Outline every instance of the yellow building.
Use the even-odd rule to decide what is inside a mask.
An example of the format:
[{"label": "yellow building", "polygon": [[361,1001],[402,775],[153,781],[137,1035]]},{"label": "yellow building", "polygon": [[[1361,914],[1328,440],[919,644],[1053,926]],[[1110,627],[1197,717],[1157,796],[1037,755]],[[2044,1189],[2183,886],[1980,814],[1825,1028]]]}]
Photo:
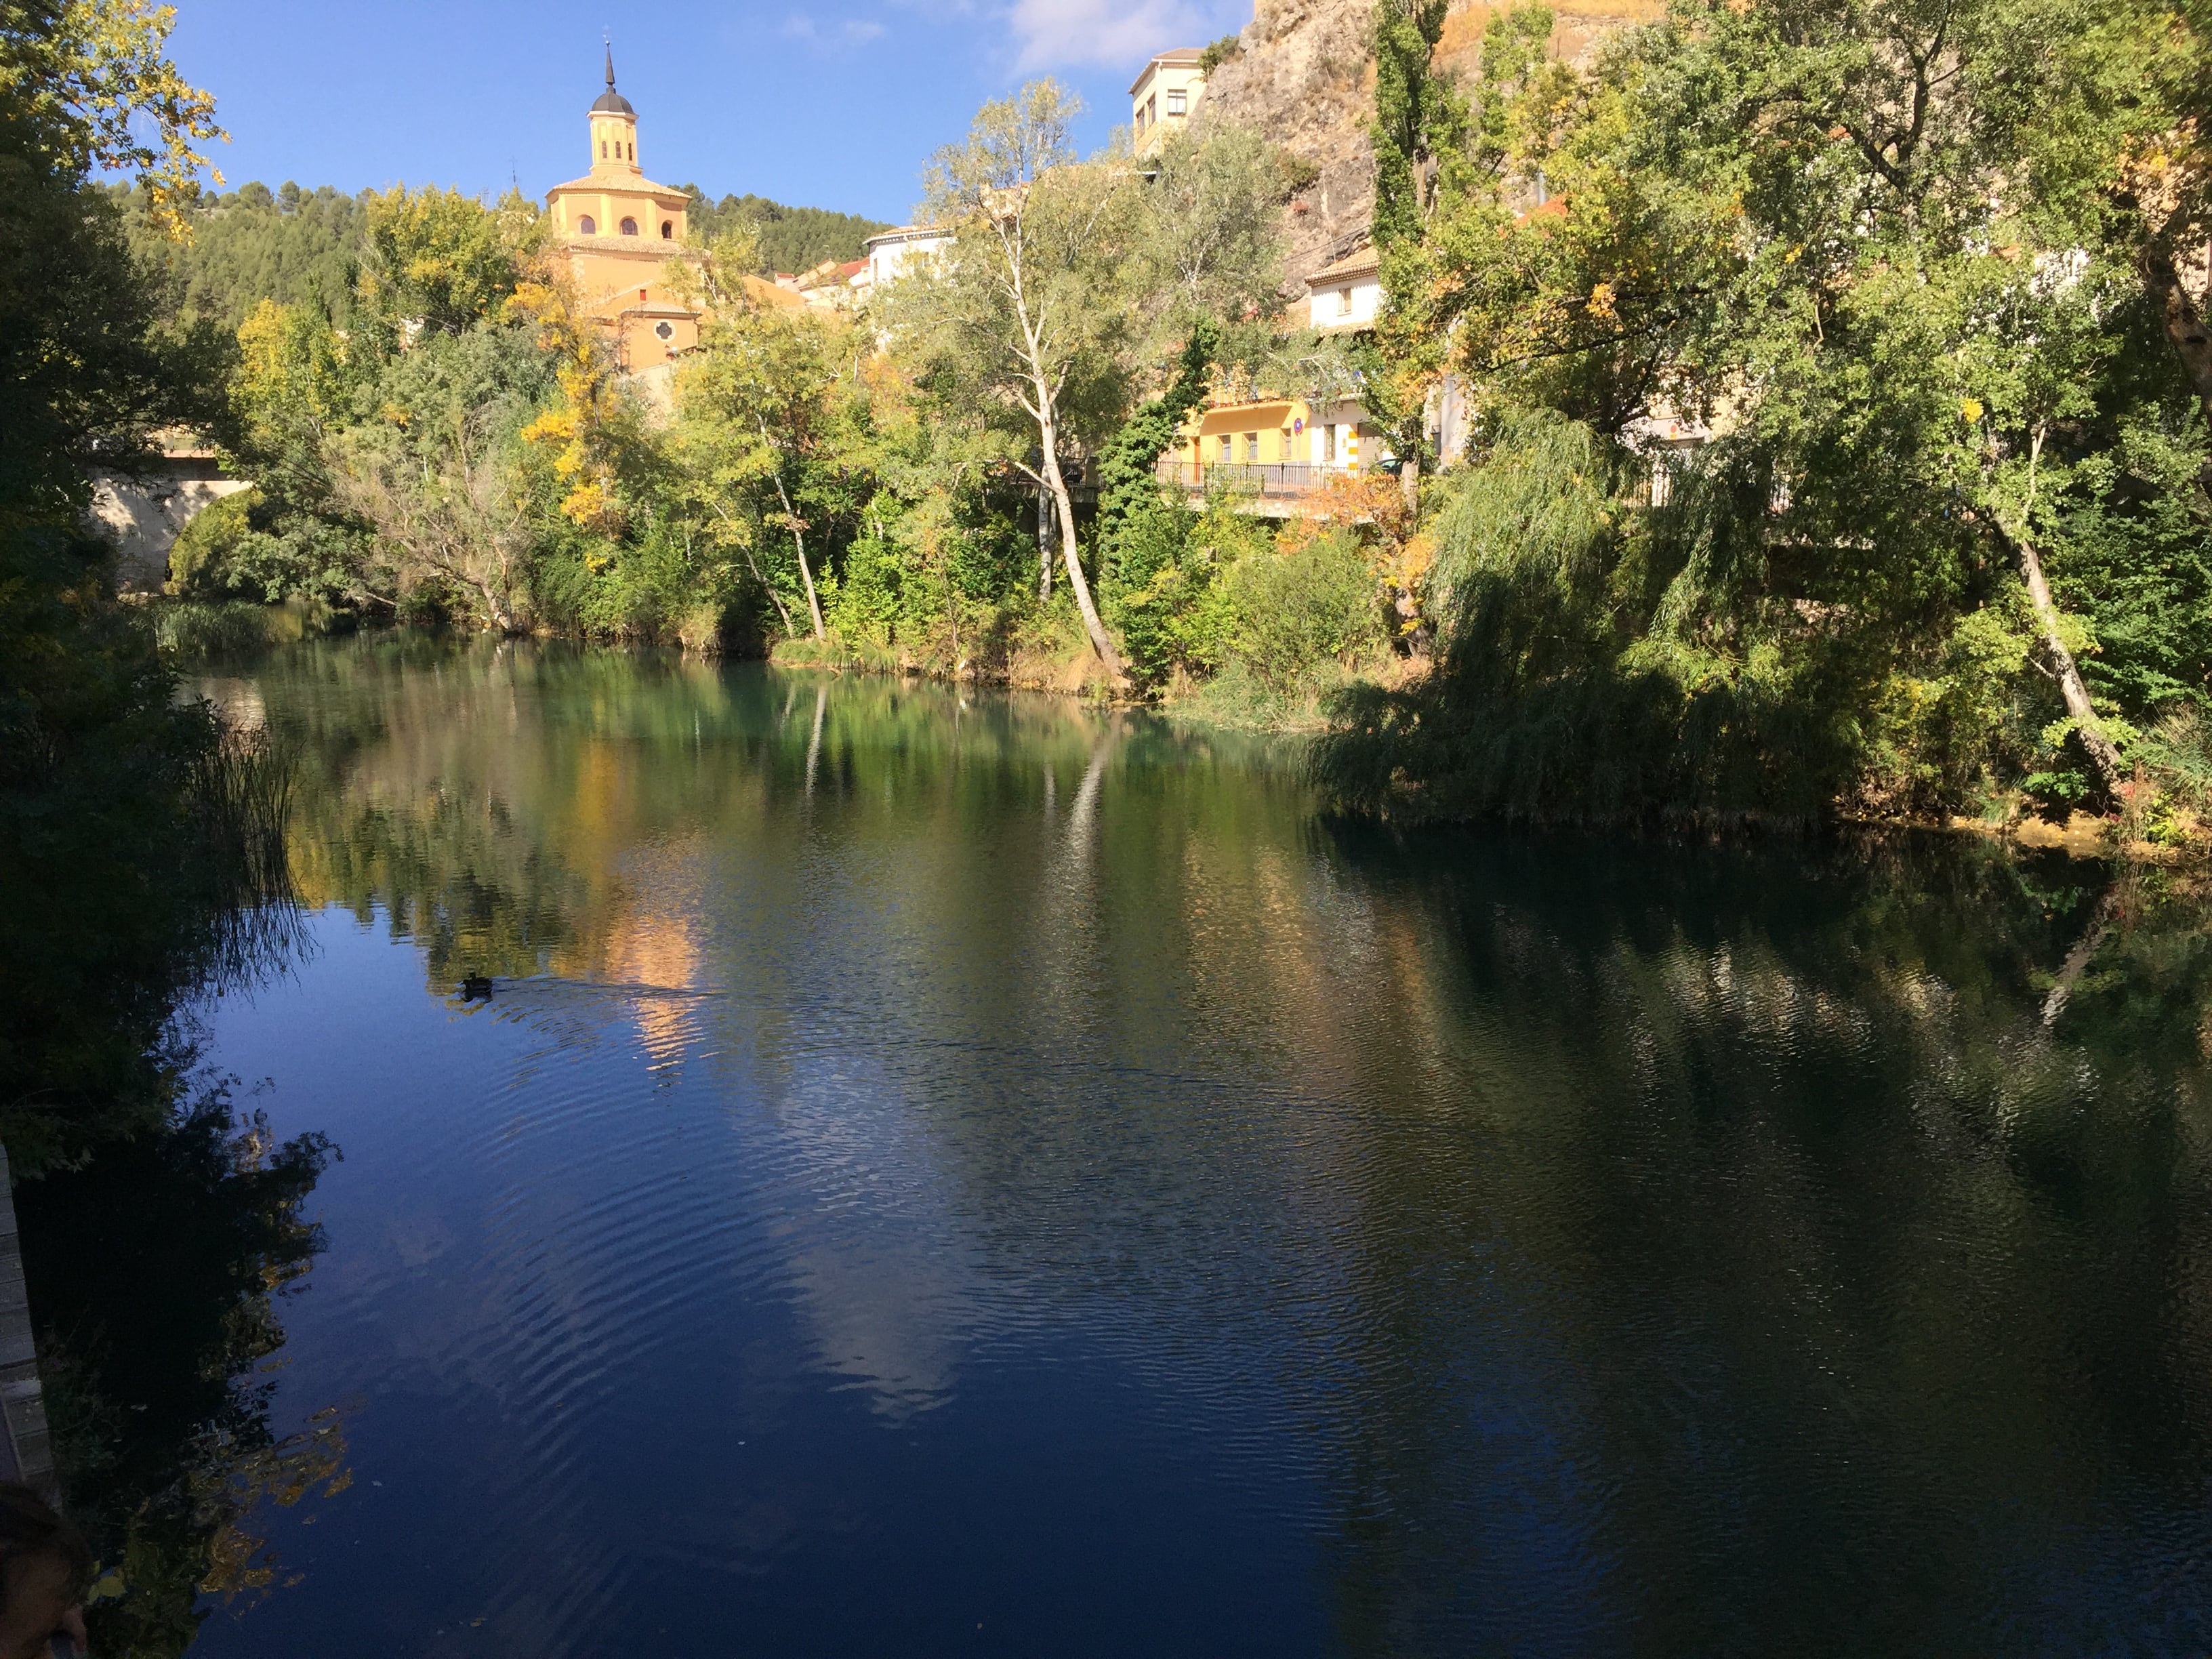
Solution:
[{"label": "yellow building", "polygon": [[1135,155],[1141,158],[1153,154],[1164,142],[1168,132],[1186,125],[1203,93],[1206,79],[1201,52],[1196,49],[1175,49],[1154,56],[1130,88],[1133,105],[1133,143]]},{"label": "yellow building", "polygon": [[567,252],[581,306],[612,337],[621,368],[635,373],[669,362],[699,342],[699,313],[669,292],[664,270],[670,258],[682,257],[689,198],[684,191],[653,182],[643,174],[638,158],[636,112],[617,91],[611,47],[606,63],[606,89],[589,110],[592,167],[585,177],[555,186],[545,197],[554,233]]},{"label": "yellow building", "polygon": [[[1249,387],[1218,389],[1187,418],[1161,471],[1194,489],[1211,479],[1257,487],[1265,493],[1293,495],[1322,488],[1331,474],[1371,470],[1392,456],[1357,396],[1323,399],[1262,395]],[[1321,332],[1352,332],[1372,327],[1381,303],[1379,264],[1371,249],[1364,246],[1314,272],[1307,279],[1310,325]]]},{"label": "yellow building", "polygon": [[1389,455],[1357,398],[1321,402],[1303,398],[1246,398],[1223,392],[1187,418],[1172,452],[1178,476],[1187,483],[1199,483],[1216,468],[1285,468],[1288,472],[1264,482],[1291,487],[1306,483],[1316,488],[1328,471],[1358,471],[1364,458],[1370,466]]}]

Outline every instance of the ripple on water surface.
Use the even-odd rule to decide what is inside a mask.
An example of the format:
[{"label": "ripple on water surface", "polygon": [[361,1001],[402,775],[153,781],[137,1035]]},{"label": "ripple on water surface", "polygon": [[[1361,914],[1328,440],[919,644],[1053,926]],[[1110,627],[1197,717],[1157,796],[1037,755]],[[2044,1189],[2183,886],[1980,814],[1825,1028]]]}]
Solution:
[{"label": "ripple on water surface", "polygon": [[[279,1415],[343,1404],[356,1486],[270,1520],[271,1541],[301,1582],[206,1633],[214,1653],[1049,1653],[2185,1652],[2207,1645],[2212,1462],[2203,918],[2185,884],[2141,896],[2085,969],[2069,952],[2110,917],[2103,872],[1930,842],[1724,850],[1480,835],[1405,841],[1321,824],[1277,752],[1069,705],[556,651],[416,658],[363,644],[303,648],[259,676],[268,720],[310,753],[295,839],[320,949],[290,980],[215,1012],[217,1058],[257,1079],[282,1129],[327,1129],[346,1149],[315,1198],[330,1245],[285,1320]],[[488,1005],[451,996],[466,974],[495,976]]]}]

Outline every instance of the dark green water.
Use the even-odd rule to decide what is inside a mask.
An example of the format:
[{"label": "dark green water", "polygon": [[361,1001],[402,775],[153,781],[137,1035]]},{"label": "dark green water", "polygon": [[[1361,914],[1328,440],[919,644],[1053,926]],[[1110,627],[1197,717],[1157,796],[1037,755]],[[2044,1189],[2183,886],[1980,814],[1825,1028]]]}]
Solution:
[{"label": "dark green water", "polygon": [[[294,848],[313,949],[289,977],[211,1011],[211,1058],[252,1085],[276,1133],[326,1131],[344,1151],[308,1202],[329,1248],[277,1312],[289,1337],[270,1412],[279,1433],[335,1407],[353,1483],[258,1518],[294,1585],[216,1610],[200,1650],[217,1655],[2201,1654],[2212,1645],[2212,946],[2187,884],[1934,840],[1724,849],[1484,833],[1403,841],[1318,822],[1281,750],[1057,703],[623,656],[382,643],[304,647],[218,690],[307,757]],[[488,1006],[451,997],[464,974],[498,976]]]}]

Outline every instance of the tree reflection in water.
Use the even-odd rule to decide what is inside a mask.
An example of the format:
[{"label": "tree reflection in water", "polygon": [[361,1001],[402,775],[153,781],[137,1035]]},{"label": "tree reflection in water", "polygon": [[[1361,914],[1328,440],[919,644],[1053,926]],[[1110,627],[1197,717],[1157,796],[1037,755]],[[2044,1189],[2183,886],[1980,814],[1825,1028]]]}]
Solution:
[{"label": "tree reflection in water", "polygon": [[[597,1344],[650,1349],[784,1285],[817,1333],[817,1370],[869,1380],[883,1420],[947,1423],[1004,1356],[1112,1352],[1170,1403],[1160,1462],[1178,1470],[1249,1458],[1255,1534],[1320,1489],[1326,1514],[1303,1519],[1332,1610],[1334,1648],[1351,1652],[2082,1650],[2113,1629],[2205,1634],[2212,1445],[2212,918],[2202,881],[1917,836],[1725,847],[1484,834],[1409,837],[1327,825],[1267,746],[1056,703],[602,653],[366,642],[294,653],[262,676],[271,720],[310,757],[292,852],[306,895],[416,942],[433,993],[474,972],[634,989],[636,1045],[605,1042],[573,1086],[606,1110],[541,1130],[518,1098],[514,1158],[571,1133],[624,1166],[623,1192],[672,1192],[629,1103],[630,1052],[658,1077],[709,1052],[719,1141],[810,1218],[796,1243],[733,1198],[697,1248],[739,1265],[641,1295],[630,1255],[681,1256],[665,1208],[613,1206],[578,1243],[552,1193],[515,1200],[574,1249]],[[796,1542],[756,1576],[716,1580],[729,1607],[777,1632],[779,1586],[845,1571],[835,1538],[865,1536],[873,1571],[896,1568],[902,1512],[886,1497],[853,1534],[811,1520],[799,1486],[768,1493]],[[670,1374],[651,1398],[707,1470],[738,1432]],[[1118,1489],[1056,1442],[1130,1561],[1173,1516],[1111,1510]],[[625,1564],[629,1594],[720,1512],[665,1494],[668,1532]],[[520,1481],[504,1515],[525,1577],[559,1494]],[[550,984],[501,996],[516,1018],[588,1025],[582,993]],[[984,1424],[960,1449],[1017,1492],[1022,1470]],[[690,1150],[687,1194],[739,1182]],[[1211,1583],[1181,1610],[1200,1629],[1233,1586]],[[986,1562],[1013,1583],[1035,1528]],[[999,1508],[928,1522],[987,1537]],[[1094,1634],[1139,1616],[1102,1595]]]},{"label": "tree reflection in water", "polygon": [[198,1626],[195,1606],[203,1590],[228,1601],[272,1588],[279,1571],[250,1528],[263,1501],[289,1506],[319,1487],[325,1496],[343,1489],[345,1443],[336,1412],[320,1413],[302,1432],[279,1439],[270,1430],[271,1360],[283,1345],[280,1302],[307,1272],[324,1240],[300,1212],[334,1150],[320,1135],[275,1143],[261,1119],[235,1112],[228,1085],[198,1078],[193,1103],[161,1132],[109,1149],[87,1168],[22,1185],[15,1194],[47,1401],[70,1508],[106,1567],[119,1569],[122,1592],[90,1609],[94,1651],[136,1656],[182,1653]]}]

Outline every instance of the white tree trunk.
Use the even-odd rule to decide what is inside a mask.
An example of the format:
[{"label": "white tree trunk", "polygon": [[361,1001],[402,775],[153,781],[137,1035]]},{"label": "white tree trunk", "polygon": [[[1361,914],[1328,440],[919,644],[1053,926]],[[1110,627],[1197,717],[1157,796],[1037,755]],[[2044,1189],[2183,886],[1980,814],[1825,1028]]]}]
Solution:
[{"label": "white tree trunk", "polygon": [[1053,583],[1052,529],[1054,507],[1048,491],[1040,483],[1037,501],[1037,536],[1039,556],[1039,604],[1048,604],[1050,600]]},{"label": "white tree trunk", "polygon": [[2124,796],[2124,781],[2119,753],[2104,732],[2075,660],[2063,640],[2058,613],[2036,550],[2024,533],[2013,538],[2014,550],[2034,611],[2041,626],[2045,647],[2053,659],[2063,701],[2106,788],[2116,800]]},{"label": "white tree trunk", "polygon": [[1119,685],[1126,679],[1125,671],[1097,610],[1079,562],[1072,499],[1058,464],[1049,426],[1045,428],[1044,481],[1057,506],[1064,567],[1091,645],[1112,679]]}]

